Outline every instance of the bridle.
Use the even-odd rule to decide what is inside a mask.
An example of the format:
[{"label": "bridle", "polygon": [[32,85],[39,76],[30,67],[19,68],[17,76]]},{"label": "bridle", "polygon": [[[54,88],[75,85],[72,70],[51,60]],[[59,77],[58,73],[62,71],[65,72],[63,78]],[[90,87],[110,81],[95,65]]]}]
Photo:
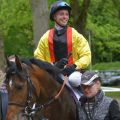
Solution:
[{"label": "bridle", "polygon": [[[27,66],[26,69],[26,75],[25,76],[21,76],[23,77],[27,80],[27,84],[28,92],[27,100],[25,104],[19,103],[18,103],[14,101],[9,102],[8,105],[15,105],[15,106],[23,108],[24,113],[23,114],[24,116],[31,117],[32,114],[36,112],[33,112],[32,108],[33,110],[35,108],[35,104],[37,103],[33,103],[33,95],[35,95],[37,101],[38,98],[36,90],[32,82],[32,79],[31,81],[29,74]],[[14,74],[17,72],[12,73]]]},{"label": "bridle", "polygon": [[[23,104],[12,101],[7,104],[10,105],[14,105],[18,107],[22,107],[23,109],[23,116],[25,116],[29,119],[27,120],[33,120],[33,118],[35,115],[37,111],[42,111],[42,109],[46,108],[48,106],[56,100],[58,99],[63,90],[67,80],[67,79],[66,75],[63,83],[62,86],[57,94],[45,103],[41,105],[37,104],[38,103],[33,102],[33,95],[37,96],[36,97],[36,101],[38,99],[38,95],[37,94],[36,89],[33,84],[31,79],[30,78],[29,71],[28,73],[28,68],[26,68],[26,76],[23,77],[25,77],[27,81],[28,91],[28,95],[27,99],[26,104],[23,105]],[[41,119],[38,120],[47,120],[41,113]]]}]

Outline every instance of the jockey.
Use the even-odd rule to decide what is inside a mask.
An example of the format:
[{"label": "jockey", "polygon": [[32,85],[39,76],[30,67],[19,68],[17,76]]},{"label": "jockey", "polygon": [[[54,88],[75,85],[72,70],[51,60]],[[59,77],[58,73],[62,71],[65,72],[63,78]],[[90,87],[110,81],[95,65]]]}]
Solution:
[{"label": "jockey", "polygon": [[[54,28],[49,30],[41,37],[37,47],[35,51],[34,52],[34,57],[38,59],[52,63],[57,67],[61,69],[62,69],[62,71],[63,75],[67,75],[68,76],[75,71],[87,68],[91,61],[91,53],[89,45],[87,41],[83,36],[83,35],[79,33],[73,28],[68,26],[68,22],[71,14],[71,8],[69,4],[63,1],[58,1],[53,4],[52,5],[50,11],[50,20],[54,22],[55,24]],[[81,75],[77,78],[79,79],[81,76]],[[69,55],[72,54],[71,56]]]}]

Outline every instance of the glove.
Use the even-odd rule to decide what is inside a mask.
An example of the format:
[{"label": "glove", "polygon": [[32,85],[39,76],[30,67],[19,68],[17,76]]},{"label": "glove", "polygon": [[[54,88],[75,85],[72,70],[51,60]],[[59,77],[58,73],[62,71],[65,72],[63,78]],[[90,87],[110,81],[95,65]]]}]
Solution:
[{"label": "glove", "polygon": [[62,70],[62,74],[65,75],[67,75],[68,76],[76,70],[75,67],[76,69],[76,65],[74,64],[70,65],[68,65]]},{"label": "glove", "polygon": [[63,69],[66,64],[68,63],[68,59],[67,58],[63,58],[53,64],[55,65],[55,66],[61,69]]}]

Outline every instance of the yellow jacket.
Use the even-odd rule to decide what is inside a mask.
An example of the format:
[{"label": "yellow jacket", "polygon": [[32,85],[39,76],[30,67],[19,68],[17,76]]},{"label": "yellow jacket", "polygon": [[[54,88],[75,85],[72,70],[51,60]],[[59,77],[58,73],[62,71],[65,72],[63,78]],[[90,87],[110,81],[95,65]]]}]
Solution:
[{"label": "yellow jacket", "polygon": [[[87,41],[84,37],[73,28],[72,29],[72,51],[73,63],[76,64],[77,68],[76,66],[76,69],[84,69],[90,64],[91,60],[91,53],[88,42]],[[43,60],[43,61],[54,62],[52,61],[51,61],[49,47],[48,42],[48,38],[50,30],[48,30],[41,38],[36,49],[34,53],[34,56],[35,58]]]}]

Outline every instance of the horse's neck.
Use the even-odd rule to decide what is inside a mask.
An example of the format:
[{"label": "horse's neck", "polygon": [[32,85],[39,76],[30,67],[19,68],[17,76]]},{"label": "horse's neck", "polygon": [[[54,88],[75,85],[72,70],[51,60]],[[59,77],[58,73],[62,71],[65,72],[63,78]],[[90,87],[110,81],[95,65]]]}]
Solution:
[{"label": "horse's neck", "polygon": [[43,86],[43,90],[46,94],[50,95],[54,95],[58,90],[60,86],[60,85],[56,80],[52,78],[53,77],[48,75],[48,78],[46,75],[46,80],[45,78],[43,82],[41,82],[42,88]]},{"label": "horse's neck", "polygon": [[39,93],[39,97],[42,98],[41,101],[46,101],[53,96],[55,96],[60,88],[60,83],[56,82],[58,81],[56,80],[47,72],[39,68],[35,68],[35,69],[32,74],[34,74],[32,79],[34,80],[34,75],[36,78],[35,77],[36,81],[37,79],[36,86],[40,86],[35,88],[37,88],[37,91],[41,91]]}]

